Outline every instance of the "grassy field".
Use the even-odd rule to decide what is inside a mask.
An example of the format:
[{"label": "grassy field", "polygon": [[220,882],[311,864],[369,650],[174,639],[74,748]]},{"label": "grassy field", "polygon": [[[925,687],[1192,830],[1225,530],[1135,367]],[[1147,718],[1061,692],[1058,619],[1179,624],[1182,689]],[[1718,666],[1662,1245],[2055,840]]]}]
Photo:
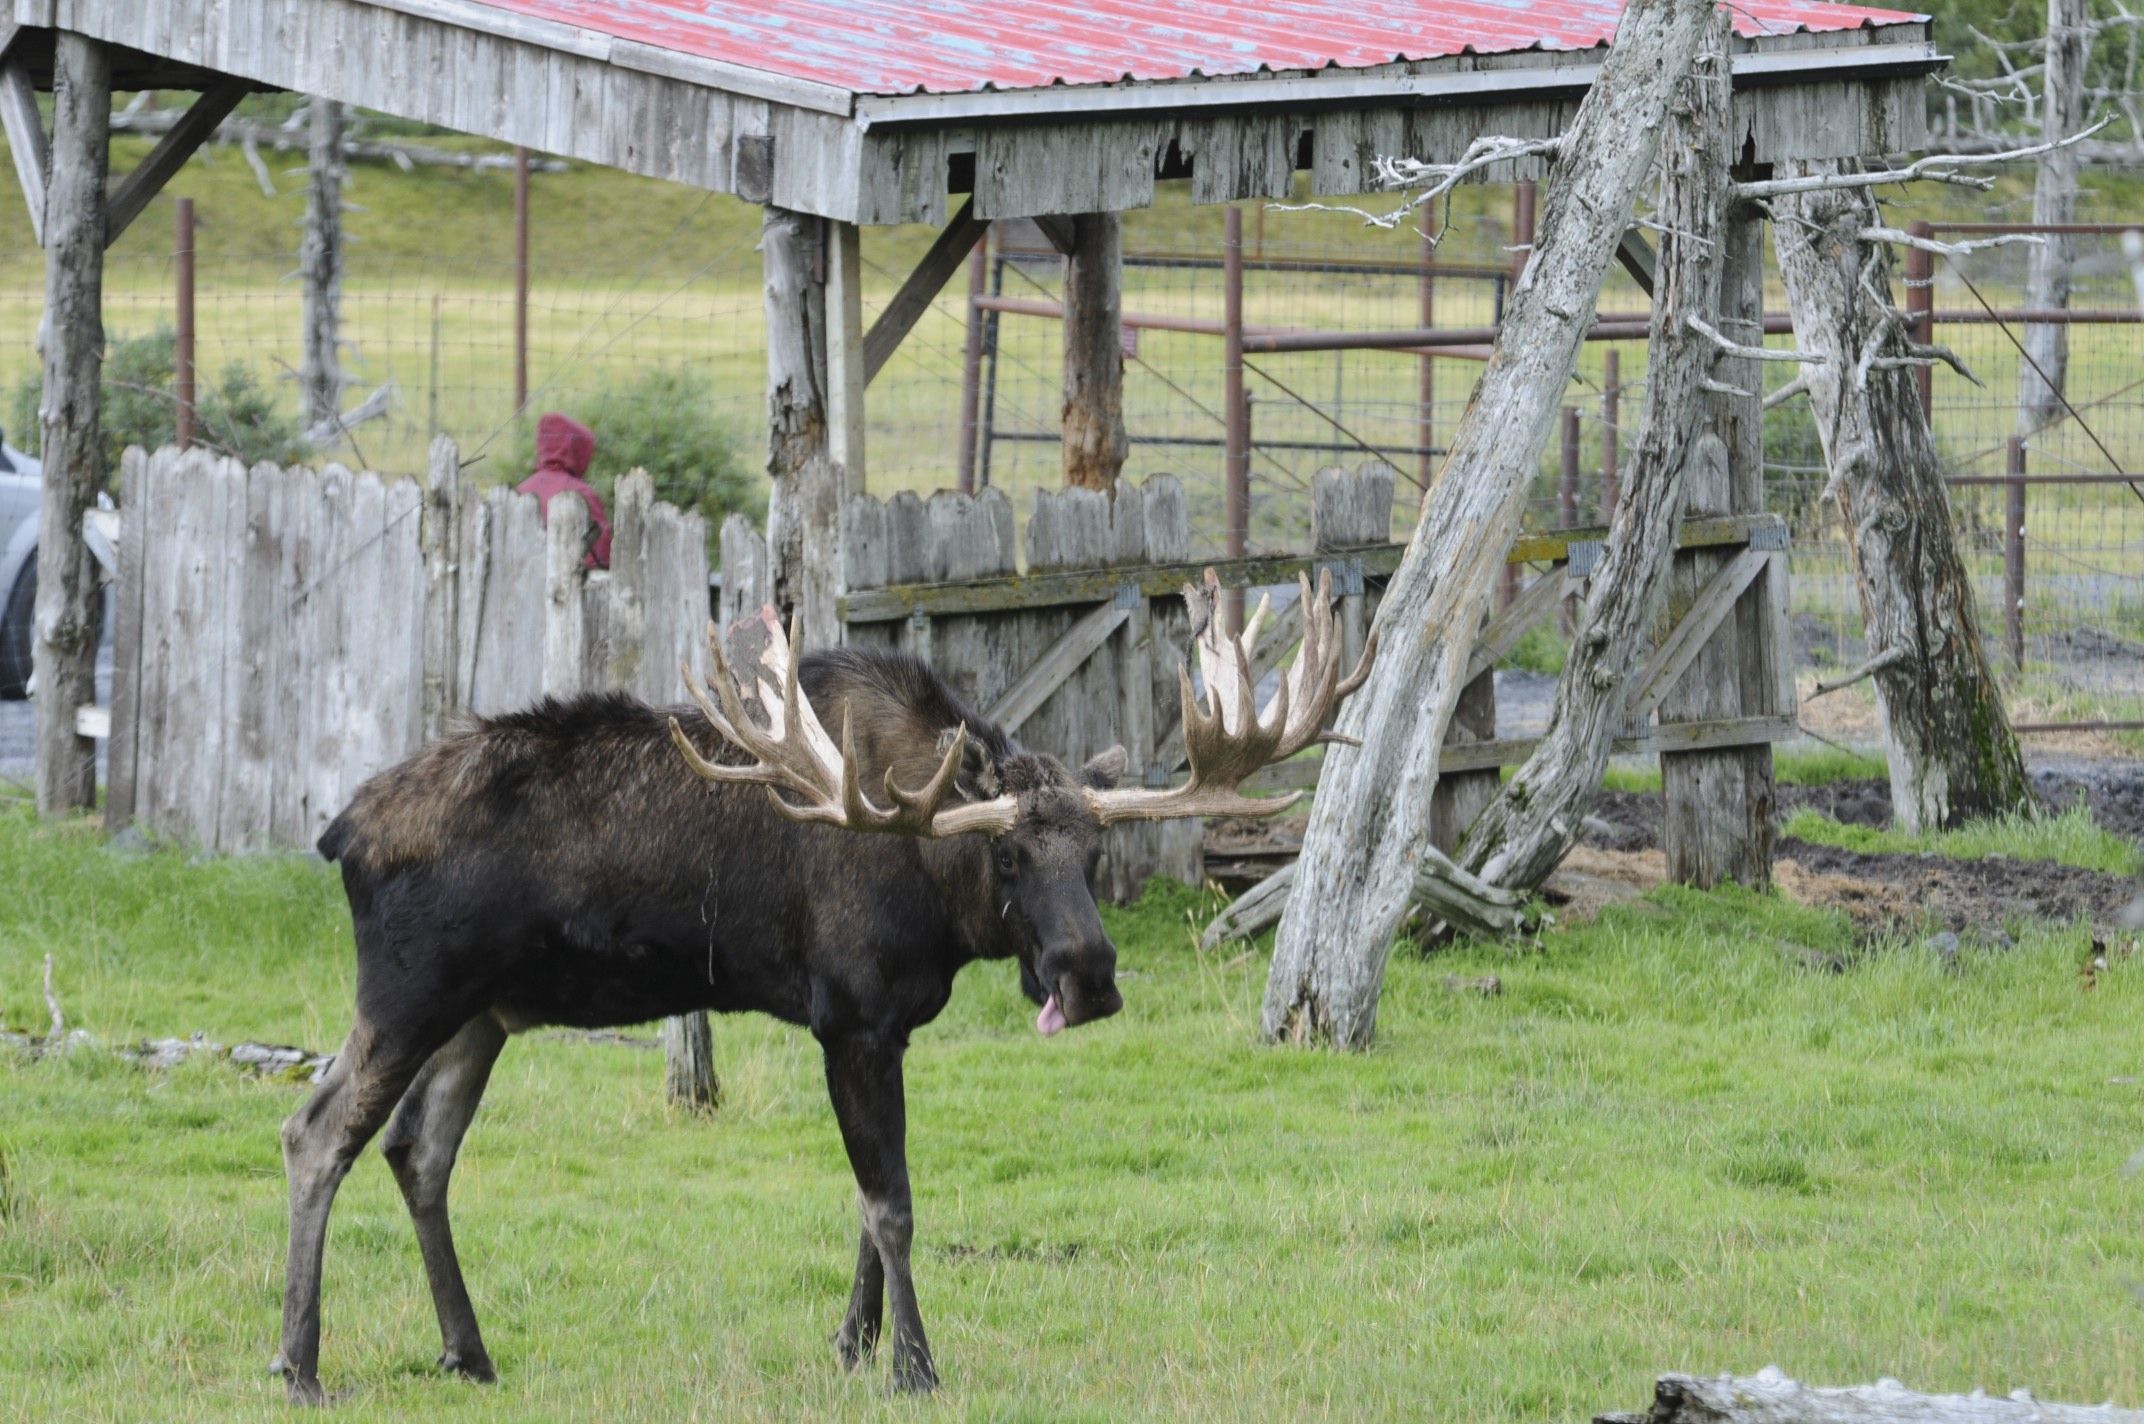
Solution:
[{"label": "grassy field", "polygon": [[[343,1189],[329,1251],[323,1378],[350,1394],[336,1417],[473,1419],[1574,1419],[1643,1402],[1656,1371],[1782,1368],[1824,1382],[1896,1375],[1923,1389],[2030,1388],[2047,1398],[2144,1402],[2143,1193],[2121,1166],[2144,1141],[2138,1038],[2144,971],[2125,961],[2083,993],[2078,930],[2042,926],[2006,953],[1966,951],[1953,973],[1910,945],[1866,953],[1842,976],[1810,974],[1795,948],[1856,954],[1844,921],[1765,898],[1663,891],[1522,952],[1479,947],[1394,963],[1376,1051],[1364,1057],[1262,1050],[1252,1040],[1264,956],[1192,947],[1204,896],[1166,886],[1108,920],[1123,952],[1128,1010],[1113,1022],[1043,1043],[1005,967],[978,966],[910,1056],[922,1300],[948,1385],[933,1403],[888,1400],[879,1374],[844,1378],[825,1343],[842,1309],[854,1235],[853,1196],[808,1038],[750,1018],[717,1026],[726,1105],[712,1121],[666,1110],[653,1053],[532,1035],[505,1057],[456,1181],[457,1232],[502,1381],[488,1390],[432,1377],[436,1338],[409,1227],[385,1166],[369,1154]],[[204,1065],[157,1075],[88,1051],[38,1062],[0,1057],[0,1396],[20,1418],[284,1419],[280,1386],[262,1372],[274,1345],[283,1237],[276,1127],[303,1090]],[[109,1042],[195,1030],[331,1046],[345,1025],[352,949],[329,869],[300,857],[192,863],[182,852],[115,855],[89,827],[37,828],[20,808],[0,810],[0,1021],[41,1026],[40,963],[51,952],[70,1020]],[[1501,975],[1500,998],[1449,994],[1446,973]]]}]

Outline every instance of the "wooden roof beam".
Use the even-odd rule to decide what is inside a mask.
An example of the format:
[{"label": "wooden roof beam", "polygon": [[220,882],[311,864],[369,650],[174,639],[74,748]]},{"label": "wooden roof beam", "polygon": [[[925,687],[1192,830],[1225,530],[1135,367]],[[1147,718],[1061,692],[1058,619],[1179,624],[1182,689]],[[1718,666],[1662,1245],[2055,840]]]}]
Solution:
[{"label": "wooden roof beam", "polygon": [[974,201],[971,195],[954,216],[865,335],[863,343],[864,379],[867,385],[876,376],[990,227],[988,221],[974,217]]},{"label": "wooden roof beam", "polygon": [[184,164],[254,86],[246,80],[226,77],[202,93],[129,176],[116,187],[109,201],[105,242],[108,248],[117,240]]}]

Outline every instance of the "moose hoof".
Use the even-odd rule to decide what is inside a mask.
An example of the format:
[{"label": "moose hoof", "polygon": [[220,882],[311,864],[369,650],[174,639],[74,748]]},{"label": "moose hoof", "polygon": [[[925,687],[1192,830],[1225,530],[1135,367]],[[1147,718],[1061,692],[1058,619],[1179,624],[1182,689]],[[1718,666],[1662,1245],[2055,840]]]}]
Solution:
[{"label": "moose hoof", "polygon": [[939,1382],[935,1369],[929,1359],[918,1361],[905,1361],[896,1365],[892,1378],[892,1387],[895,1392],[903,1394],[931,1394],[937,1389]]},{"label": "moose hoof", "polygon": [[305,1378],[286,1372],[286,1398],[288,1403],[294,1406],[318,1407],[326,1405],[328,1401],[326,1393],[317,1378]]},{"label": "moose hoof", "polygon": [[478,1383],[489,1384],[496,1382],[496,1372],[488,1356],[481,1352],[466,1354],[450,1350],[442,1353],[437,1362],[441,1371]]},{"label": "moose hoof", "polygon": [[877,1342],[877,1332],[845,1323],[834,1338],[838,1359],[845,1370],[854,1371],[871,1357]]}]

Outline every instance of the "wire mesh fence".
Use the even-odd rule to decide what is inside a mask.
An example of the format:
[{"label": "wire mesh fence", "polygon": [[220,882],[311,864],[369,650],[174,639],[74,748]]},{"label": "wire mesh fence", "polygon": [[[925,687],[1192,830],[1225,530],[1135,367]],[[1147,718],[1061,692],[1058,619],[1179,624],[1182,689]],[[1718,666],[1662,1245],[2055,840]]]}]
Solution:
[{"label": "wire mesh fence", "polygon": [[[668,416],[685,406],[720,429],[739,479],[720,497],[761,504],[765,353],[755,224],[727,198],[709,197],[666,231],[574,272],[535,270],[527,306],[529,402],[518,411],[514,391],[515,272],[511,260],[376,258],[351,250],[341,293],[345,407],[387,387],[386,411],[319,455],[391,471],[418,471],[434,434],[454,437],[478,480],[517,479],[526,472],[528,413],[639,404]],[[2144,721],[2144,494],[2105,477],[2144,466],[2144,326],[2069,326],[2068,413],[2024,442],[2025,472],[2035,480],[2088,475],[2102,482],[2026,484],[2021,607],[2013,595],[2019,542],[2007,522],[2014,488],[1964,484],[1953,493],[1991,648],[2000,654],[2019,721],[2049,723]],[[1323,466],[1384,459],[1401,475],[1394,520],[1403,533],[1487,355],[1486,341],[1423,354],[1387,349],[1252,352],[1243,359],[1250,437],[1251,550],[1307,547],[1311,476]],[[1496,326],[1521,235],[1508,188],[1470,190],[1428,266],[1418,232],[1368,229],[1329,213],[1252,209],[1243,222],[1243,320],[1248,329],[1360,332]],[[1173,472],[1187,486],[1196,552],[1225,549],[1225,266],[1213,213],[1180,206],[1128,217],[1123,295],[1128,475]],[[1945,461],[1959,477],[2004,476],[2017,423],[2018,325],[1985,318],[2022,305],[2026,251],[2009,246],[1935,263],[1935,330],[1984,384],[1940,370],[1932,380],[1932,421]],[[246,372],[257,400],[225,390],[219,418],[204,395],[201,439],[246,453],[237,421],[249,411],[296,423],[302,297],[290,259],[202,256],[197,263],[197,358],[205,393]],[[951,487],[960,455],[968,300],[956,277],[869,388],[869,489]],[[984,311],[975,478],[1008,490],[1018,510],[1060,480],[1061,328],[1049,316]],[[1772,413],[1766,431],[1768,505],[1794,522],[1796,651],[1813,668],[1856,660],[1861,620],[1813,425],[1799,401]],[[1542,528],[1604,519],[1643,396],[1644,344],[1588,343],[1528,500],[1527,525]],[[177,320],[173,255],[115,251],[107,273],[106,326],[116,343],[155,335]],[[28,278],[0,285],[0,376],[15,444],[34,420],[35,345],[43,292]],[[986,268],[985,289],[1006,300],[1048,304],[1061,297],[1062,262],[1027,225],[1001,225]],[[2137,309],[2116,236],[2079,236],[2074,309]],[[890,299],[931,234],[874,229],[865,236],[866,321]],[[1645,295],[1618,269],[1600,299],[1602,317],[1644,319]]]}]

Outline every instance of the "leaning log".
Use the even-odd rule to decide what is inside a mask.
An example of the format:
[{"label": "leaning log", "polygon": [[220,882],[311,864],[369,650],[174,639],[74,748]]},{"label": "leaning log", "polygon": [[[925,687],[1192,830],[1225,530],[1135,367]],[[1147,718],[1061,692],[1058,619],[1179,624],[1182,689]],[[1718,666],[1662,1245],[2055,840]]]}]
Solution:
[{"label": "leaning log", "polygon": [[1730,90],[1724,11],[1682,89],[1662,149],[1661,245],[1657,261],[1643,409],[1628,474],[1603,557],[1593,573],[1557,690],[1547,735],[1468,831],[1458,860],[1489,882],[1522,893],[1539,886],[1568,852],[1598,791],[1630,701],[1630,679],[1651,636],[1673,567],[1691,463],[1724,463],[1727,451],[1715,435],[1700,439],[1705,409],[1702,387],[1721,354],[1693,321],[1714,324],[1720,310],[1730,196]]},{"label": "leaning log", "polygon": [[1914,1392],[1895,1379],[1882,1379],[1871,1385],[1836,1388],[1811,1387],[1791,1379],[1773,1366],[1752,1377],[1667,1375],[1658,1380],[1650,1409],[1598,1415],[1594,1424],[2144,1424],[2144,1411],[2040,1402],[2022,1389],[1999,1399],[1978,1391],[1964,1395],[1933,1395]]},{"label": "leaning log", "polygon": [[1264,1000],[1261,1028],[1266,1039],[1368,1047],[1389,946],[1414,901],[1416,874],[1427,847],[1438,760],[1480,624],[1519,522],[1527,488],[1639,188],[1649,172],[1674,88],[1689,71],[1713,8],[1702,0],[1631,0],[1611,49],[1558,151],[1533,257],[1513,291],[1501,333],[1378,615],[1385,652],[1347,708],[1339,729],[1361,745],[1329,748],[1298,866],[1292,909],[1282,919]]},{"label": "leaning log", "polygon": [[63,30],[55,38],[54,128],[45,205],[46,295],[41,433],[43,461],[37,588],[33,616],[33,672],[36,682],[36,804],[41,815],[58,815],[94,805],[95,742],[76,733],[76,708],[95,702],[97,568],[81,532],[83,519],[105,477],[101,414],[103,257],[106,237],[111,89],[109,53],[102,42]]},{"label": "leaning log", "polygon": [[[1868,187],[1821,187],[1774,198],[1774,234],[1797,345],[1825,359],[1806,373],[1807,389],[1851,554],[1883,719],[1894,818],[1906,830],[1945,828],[1976,817],[2030,811],[2033,804],[2015,737],[1981,641],[1971,577],[1957,544],[1941,464],[1917,391],[1913,370],[1933,356],[1912,344],[1903,318],[1890,302],[1891,260],[1887,246],[1863,235],[1884,225]],[[1836,163],[1802,162],[1782,176],[1823,178],[1841,173]]]}]

